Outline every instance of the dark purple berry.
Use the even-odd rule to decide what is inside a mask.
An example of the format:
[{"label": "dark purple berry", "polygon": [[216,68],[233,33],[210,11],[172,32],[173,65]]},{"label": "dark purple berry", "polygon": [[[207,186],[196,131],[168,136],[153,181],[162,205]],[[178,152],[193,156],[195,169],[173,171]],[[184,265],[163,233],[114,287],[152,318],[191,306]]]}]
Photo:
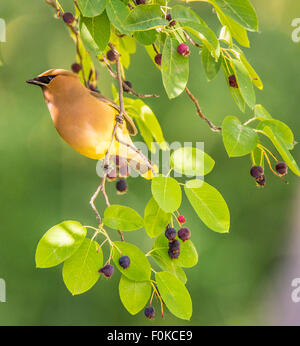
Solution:
[{"label": "dark purple berry", "polygon": [[250,175],[256,179],[261,177],[262,175],[263,177],[264,172],[263,168],[260,166],[252,166],[250,170]]},{"label": "dark purple berry", "polygon": [[229,85],[234,88],[238,88],[238,84],[236,78],[236,76],[234,75],[232,75],[228,77]]},{"label": "dark purple berry", "polygon": [[256,179],[256,182],[258,186],[264,187],[266,184],[266,180],[265,175],[262,175],[262,176]]},{"label": "dark purple berry", "polygon": [[108,50],[106,54],[107,59],[112,62],[114,62],[116,60],[116,56],[113,50]]},{"label": "dark purple berry", "polygon": [[122,194],[127,192],[128,186],[128,185],[125,179],[119,179],[116,184],[116,188],[118,192],[118,193]]},{"label": "dark purple berry", "polygon": [[104,275],[104,276],[108,278],[112,277],[112,276],[114,272],[114,267],[112,265],[108,264],[107,264],[98,271],[99,273]]},{"label": "dark purple berry", "polygon": [[176,21],[174,20],[172,20],[169,24],[170,27],[172,27],[176,25]]},{"label": "dark purple berry", "polygon": [[151,306],[149,306],[145,308],[144,312],[145,316],[149,319],[154,319],[155,315],[155,311],[153,307]]},{"label": "dark purple berry", "polygon": [[176,234],[177,236],[176,230],[173,228],[167,227],[165,233],[166,238],[171,242],[175,240],[176,238]]},{"label": "dark purple berry", "polygon": [[180,242],[178,240],[174,240],[174,241],[169,243],[169,248],[168,253],[171,259],[177,259],[179,257],[180,253]]},{"label": "dark purple berry", "polygon": [[136,0],[136,4],[139,5],[146,4],[146,0]]},{"label": "dark purple berry", "polygon": [[183,43],[182,43],[180,44],[179,44],[177,48],[177,52],[181,55],[186,57],[187,56],[190,54],[189,46],[187,44]]},{"label": "dark purple berry", "polygon": [[68,12],[67,12],[63,14],[63,18],[64,22],[70,25],[73,23],[75,19],[72,13]]},{"label": "dark purple berry", "polygon": [[161,66],[162,58],[162,54],[157,54],[154,59],[156,64],[159,66]]},{"label": "dark purple berry", "polygon": [[169,12],[166,16],[166,19],[169,21],[173,20],[172,19],[171,13],[170,15]]},{"label": "dark purple berry", "polygon": [[288,167],[286,163],[284,162],[278,162],[276,165],[275,170],[276,168],[277,173],[278,173],[283,176],[284,174],[285,176],[288,172]]},{"label": "dark purple berry", "polygon": [[[129,81],[124,81],[124,84],[127,86],[123,86],[124,93],[125,92],[129,92],[130,90],[131,88],[132,90],[132,83]],[[130,88],[127,88],[128,87]]]},{"label": "dark purple berry", "polygon": [[119,258],[119,264],[123,269],[127,269],[130,265],[130,258],[127,256],[123,256]]},{"label": "dark purple berry", "polygon": [[184,242],[190,239],[191,234],[189,229],[187,228],[181,228],[178,232],[178,237]]},{"label": "dark purple berry", "polygon": [[73,63],[71,66],[71,68],[74,73],[78,73],[81,69],[81,65],[78,63]]}]

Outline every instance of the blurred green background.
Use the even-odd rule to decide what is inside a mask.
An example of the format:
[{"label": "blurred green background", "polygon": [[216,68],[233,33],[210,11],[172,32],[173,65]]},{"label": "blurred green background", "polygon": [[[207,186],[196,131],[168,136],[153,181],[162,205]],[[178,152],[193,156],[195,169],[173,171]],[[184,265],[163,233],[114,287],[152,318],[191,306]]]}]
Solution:
[{"label": "blurred green background", "polygon": [[[65,219],[75,219],[84,224],[95,225],[95,218],[88,202],[99,181],[95,171],[96,162],[77,154],[57,135],[39,89],[26,84],[25,80],[53,67],[69,69],[75,58],[75,48],[64,25],[54,18],[53,9],[41,0],[11,1],[0,1],[0,16],[7,22],[7,43],[1,43],[1,53],[5,64],[0,69],[0,143],[1,159],[0,182],[1,186],[0,277],[7,281],[7,303],[0,303],[0,325],[139,325],[148,324],[142,312],[136,316],[130,316],[121,304],[118,294],[119,272],[110,280],[101,279],[90,291],[80,296],[72,297],[65,287],[61,275],[61,266],[46,270],[36,269],[34,259],[36,245],[43,234],[52,226]],[[250,162],[248,158],[228,159],[220,135],[211,132],[195,112],[194,106],[184,94],[170,102],[162,89],[161,76],[140,46],[127,75],[138,92],[153,92],[162,94],[160,99],[146,100],[159,118],[167,141],[205,141],[205,149],[216,161],[215,169],[205,179],[221,191],[231,210],[231,229],[228,235],[215,234],[204,226],[184,199],[181,210],[192,232],[193,240],[199,252],[198,266],[187,270],[188,280],[187,286],[192,296],[194,309],[191,321],[187,322],[177,319],[167,312],[164,322],[159,315],[151,325],[194,325],[269,324],[268,309],[260,309],[266,293],[265,287],[276,274],[282,261],[281,252],[291,239],[292,215],[299,184],[297,178],[291,172],[288,177],[290,184],[286,185],[268,171],[266,188],[258,190],[249,175]],[[262,103],[274,117],[285,121],[294,131],[296,140],[300,140],[299,96],[299,68],[300,46],[291,40],[291,20],[300,15],[300,3],[293,0],[252,0],[260,20],[260,33],[250,33],[251,49],[246,49],[246,54],[264,81],[264,90],[257,93],[258,103]],[[245,121],[251,113],[241,114],[231,98],[222,73],[214,82],[207,83],[197,51],[192,51],[191,62],[190,88],[198,98],[205,114],[218,125],[226,115],[238,115]],[[150,184],[141,179],[129,179],[129,194],[121,196],[116,195],[113,182],[107,187],[112,203],[122,203],[134,207],[142,214],[150,193]],[[208,4],[194,2],[192,6],[212,27],[219,30],[216,18]],[[126,238],[147,250],[151,247],[151,242],[142,231],[126,233]],[[105,70],[98,65],[100,90],[109,96],[111,79]],[[97,202],[100,211],[105,207],[101,196]],[[300,150],[298,146],[293,153],[300,162]]]}]

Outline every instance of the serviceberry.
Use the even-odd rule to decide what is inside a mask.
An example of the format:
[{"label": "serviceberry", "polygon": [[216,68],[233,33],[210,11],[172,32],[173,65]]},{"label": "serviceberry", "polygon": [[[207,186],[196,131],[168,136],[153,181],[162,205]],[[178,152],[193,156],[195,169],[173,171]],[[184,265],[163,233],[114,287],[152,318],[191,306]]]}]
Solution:
[{"label": "serviceberry", "polygon": [[108,50],[106,54],[107,59],[112,62],[114,62],[116,60],[116,56],[113,50]]},{"label": "serviceberry", "polygon": [[73,63],[71,66],[71,68],[74,73],[78,73],[81,69],[81,65],[78,63]]},{"label": "serviceberry", "polygon": [[99,273],[104,275],[105,277],[110,278],[111,278],[114,272],[114,267],[112,265],[108,264],[107,264],[98,271]]},{"label": "serviceberry", "polygon": [[118,193],[122,194],[127,192],[128,186],[128,185],[125,179],[119,179],[116,184],[116,188],[118,192]]},{"label": "serviceberry", "polygon": [[184,242],[190,239],[191,234],[189,229],[187,228],[181,228],[178,232],[178,237]]},{"label": "serviceberry", "polygon": [[168,253],[171,259],[177,259],[179,257],[180,253],[180,242],[178,240],[174,240],[174,241],[169,243],[169,248]]},{"label": "serviceberry", "polygon": [[265,175],[262,175],[262,176],[256,179],[256,182],[258,186],[264,187],[266,184],[266,180]]},{"label": "serviceberry", "polygon": [[155,315],[155,311],[153,307],[151,306],[149,306],[145,308],[144,312],[145,316],[149,319],[154,319]]},{"label": "serviceberry", "polygon": [[174,20],[172,20],[169,24],[170,27],[172,27],[176,25],[176,21]]},{"label": "serviceberry", "polygon": [[278,162],[275,167],[275,168],[277,172],[278,173],[282,176],[287,174],[288,172],[288,167],[286,163],[284,162]]},{"label": "serviceberry", "polygon": [[127,256],[123,256],[119,258],[119,264],[123,269],[127,269],[130,265],[130,258]]},{"label": "serviceberry", "polygon": [[180,44],[179,44],[177,48],[177,52],[181,55],[186,57],[187,56],[190,54],[189,46],[187,44],[183,43],[182,43]]},{"label": "serviceberry", "polygon": [[178,219],[178,221],[182,224],[186,222],[186,218],[182,215],[179,215],[177,219]]},{"label": "serviceberry", "polygon": [[69,25],[71,25],[74,21],[75,19],[72,13],[68,12],[67,12],[63,14],[63,18],[64,22],[68,24]]},{"label": "serviceberry", "polygon": [[236,78],[236,76],[234,75],[232,75],[228,77],[229,85],[234,88],[238,88],[238,84]]},{"label": "serviceberry", "polygon": [[250,175],[256,179],[262,177],[264,173],[264,171],[262,167],[260,166],[252,166],[250,170]]},{"label": "serviceberry", "polygon": [[171,242],[175,240],[176,238],[176,234],[177,234],[175,229],[173,228],[167,227],[165,231],[165,235],[167,239]]},{"label": "serviceberry", "polygon": [[[124,81],[124,84],[126,84],[126,86],[123,86],[124,93],[125,92],[129,92],[130,90],[131,88],[132,90],[132,83],[129,81]],[[127,88],[128,87],[130,88]]]},{"label": "serviceberry", "polygon": [[162,58],[162,54],[158,53],[160,54],[158,54],[154,57],[155,63],[159,66],[161,66]]},{"label": "serviceberry", "polygon": [[166,16],[166,20],[171,21],[172,19],[172,17],[170,13],[169,12]]},{"label": "serviceberry", "polygon": [[136,4],[139,5],[146,4],[146,0],[136,0]]}]

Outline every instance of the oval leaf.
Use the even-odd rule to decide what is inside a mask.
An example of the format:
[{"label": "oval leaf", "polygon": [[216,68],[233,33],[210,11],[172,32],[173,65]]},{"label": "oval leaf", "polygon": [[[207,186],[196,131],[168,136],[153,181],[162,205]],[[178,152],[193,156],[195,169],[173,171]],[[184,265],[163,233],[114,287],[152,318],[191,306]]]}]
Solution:
[{"label": "oval leaf", "polygon": [[109,19],[112,24],[123,34],[129,34],[129,32],[125,27],[124,23],[125,17],[126,19],[130,12],[128,8],[122,1],[110,0],[106,0],[107,4],[106,5],[106,11]]},{"label": "oval leaf", "polygon": [[156,177],[152,179],[151,190],[154,198],[160,207],[166,212],[173,212],[179,208],[181,204],[182,196],[181,188],[177,181],[173,178],[169,177],[165,177],[160,175],[161,176]]},{"label": "oval leaf", "polygon": [[170,162],[171,166],[176,172],[190,176],[195,176],[200,177],[205,175],[209,173],[213,168],[215,163],[213,159],[207,154],[199,148],[187,147],[183,147],[173,152],[171,156]]},{"label": "oval leaf", "polygon": [[202,62],[208,81],[212,81],[216,76],[218,73],[220,69],[222,59],[218,59],[217,63],[215,60],[208,49],[205,47],[203,47],[201,52]]},{"label": "oval leaf", "polygon": [[144,308],[148,301],[150,297],[151,293],[151,285],[150,281],[135,281],[129,280],[126,276],[122,275],[119,284],[119,292],[120,298],[124,306],[130,314],[135,315]]},{"label": "oval leaf", "polygon": [[39,242],[37,247],[35,259],[36,261],[36,266],[39,268],[46,268],[55,266],[61,263],[67,259],[75,253],[78,249],[80,247],[86,236],[86,229],[79,222],[75,221],[65,221],[53,227],[48,231],[44,235]]},{"label": "oval leaf", "polygon": [[159,272],[154,275],[156,280],[158,289],[163,300],[166,305],[172,314],[179,318],[187,320],[191,319],[192,311],[192,301],[189,293],[182,281],[179,280],[176,276],[169,272]]},{"label": "oval leaf", "polygon": [[186,183],[185,187],[185,191],[186,195],[197,214],[206,226],[216,232],[221,233],[225,233],[229,231],[230,221],[230,216],[228,207],[224,199],[218,190],[204,181],[195,180],[191,180]]},{"label": "oval leaf", "polygon": [[258,143],[258,136],[256,132],[252,128],[245,126],[240,123],[239,119],[233,116],[227,116],[224,120],[222,126],[222,133],[224,145],[229,157],[237,157],[246,155],[250,153],[254,150]]},{"label": "oval leaf", "polygon": [[183,56],[177,52],[178,41],[167,37],[163,48],[162,57],[161,73],[162,73],[163,84],[167,94],[170,99],[174,98],[180,95],[184,90],[188,81],[189,73],[189,61],[188,57]]},{"label": "oval leaf", "polygon": [[152,238],[157,237],[166,227],[169,223],[171,219],[171,213],[167,213],[161,209],[153,197],[152,197],[147,204],[145,210],[144,215],[144,219],[145,229],[148,235]]},{"label": "oval leaf", "polygon": [[131,231],[139,229],[143,227],[144,223],[142,217],[133,209],[125,206],[119,205],[112,205],[108,207],[104,212],[104,216],[103,223],[109,227],[115,229],[123,231]]},{"label": "oval leaf", "polygon": [[77,3],[80,10],[83,16],[88,17],[93,17],[99,15],[104,11],[106,4],[106,0],[77,0]]},{"label": "oval leaf", "polygon": [[[128,279],[136,281],[145,281],[150,280],[151,272],[151,267],[149,262],[147,258],[143,252],[139,248],[132,244],[126,242],[120,241],[115,241],[113,244],[115,245],[114,254],[113,260],[117,267],[123,275],[125,275]],[[130,259],[130,266],[124,270],[119,264],[119,258],[122,256],[128,256]]]},{"label": "oval leaf", "polygon": [[98,280],[100,276],[98,270],[102,267],[103,263],[103,254],[101,248],[99,250],[99,244],[95,241],[86,238],[76,253],[67,260],[64,264],[62,273],[64,282],[69,291],[74,295],[82,294],[87,291],[92,287],[93,287]]}]

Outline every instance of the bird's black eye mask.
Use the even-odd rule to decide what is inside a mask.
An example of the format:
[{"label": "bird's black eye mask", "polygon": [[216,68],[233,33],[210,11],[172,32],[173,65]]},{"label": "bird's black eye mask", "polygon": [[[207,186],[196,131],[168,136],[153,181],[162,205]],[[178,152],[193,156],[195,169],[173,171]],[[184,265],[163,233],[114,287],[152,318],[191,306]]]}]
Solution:
[{"label": "bird's black eye mask", "polygon": [[32,84],[38,85],[40,86],[44,86],[50,83],[56,76],[57,75],[46,75],[48,76],[44,76],[36,77],[30,80],[27,80],[27,83]]}]

